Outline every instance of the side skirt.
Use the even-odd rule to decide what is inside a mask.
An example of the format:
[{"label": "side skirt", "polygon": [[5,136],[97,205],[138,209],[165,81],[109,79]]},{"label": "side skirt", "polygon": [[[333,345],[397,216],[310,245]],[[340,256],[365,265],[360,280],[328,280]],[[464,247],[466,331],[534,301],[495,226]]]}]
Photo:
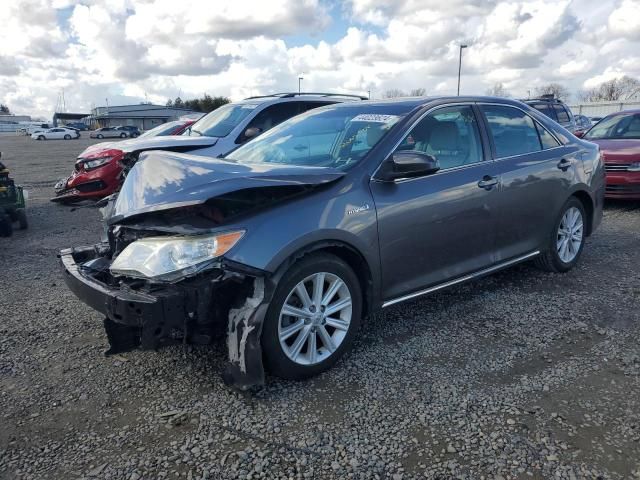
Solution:
[{"label": "side skirt", "polygon": [[540,254],[540,251],[535,251],[530,253],[493,266],[464,276],[436,285],[420,291],[389,300],[383,303],[382,308],[383,308],[415,298],[442,289],[470,280],[481,277],[499,270],[527,260]]}]

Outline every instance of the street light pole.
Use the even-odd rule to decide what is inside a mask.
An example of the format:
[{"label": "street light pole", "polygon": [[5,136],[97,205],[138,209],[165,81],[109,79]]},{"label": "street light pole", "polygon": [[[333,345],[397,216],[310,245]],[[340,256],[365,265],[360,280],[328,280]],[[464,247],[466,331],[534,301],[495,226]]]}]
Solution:
[{"label": "street light pole", "polygon": [[300,95],[301,91],[301,81],[305,78],[301,76],[299,76],[298,78],[299,88],[299,92],[298,92]]},{"label": "street light pole", "polygon": [[461,44],[459,47],[459,62],[458,79],[457,94],[459,97],[460,93],[460,86],[461,70],[462,50],[468,46],[465,44]]}]

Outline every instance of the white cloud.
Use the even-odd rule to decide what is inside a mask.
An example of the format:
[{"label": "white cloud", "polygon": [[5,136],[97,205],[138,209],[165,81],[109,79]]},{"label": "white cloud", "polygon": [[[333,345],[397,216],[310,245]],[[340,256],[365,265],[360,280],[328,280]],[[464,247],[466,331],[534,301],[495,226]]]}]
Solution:
[{"label": "white cloud", "polygon": [[239,0],[154,0],[13,0],[0,8],[0,100],[18,112],[50,116],[60,90],[65,89],[68,109],[87,111],[93,104],[149,101],[163,102],[180,94],[184,99],[204,94],[227,95],[234,99],[277,91],[297,90],[297,75],[304,74],[303,88],[309,90],[348,91],[365,94],[370,88],[377,97],[390,88],[410,89],[422,87],[432,94],[452,94],[456,89],[459,43],[469,44],[463,55],[462,93],[481,93],[498,81],[518,97],[544,82],[559,81],[575,92],[616,76],[629,75],[640,77],[640,3],[636,0],[402,0],[351,0],[340,7],[325,0]]}]

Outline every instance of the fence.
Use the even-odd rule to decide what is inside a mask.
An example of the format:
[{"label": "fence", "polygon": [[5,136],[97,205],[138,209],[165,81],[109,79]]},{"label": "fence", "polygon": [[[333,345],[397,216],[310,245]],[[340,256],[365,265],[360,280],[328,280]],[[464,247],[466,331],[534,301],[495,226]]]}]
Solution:
[{"label": "fence", "polygon": [[640,100],[634,100],[636,101],[617,102],[598,102],[569,105],[574,115],[583,115],[589,117],[603,117],[612,113],[619,111],[631,109],[636,109],[640,108]]}]

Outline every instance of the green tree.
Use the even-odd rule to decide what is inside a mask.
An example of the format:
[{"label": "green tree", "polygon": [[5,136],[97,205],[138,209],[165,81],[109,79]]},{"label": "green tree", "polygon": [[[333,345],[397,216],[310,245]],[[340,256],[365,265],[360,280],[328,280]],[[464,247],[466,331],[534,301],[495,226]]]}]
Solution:
[{"label": "green tree", "polygon": [[11,113],[9,107],[3,104],[0,104],[0,114],[7,114],[7,115]]}]

